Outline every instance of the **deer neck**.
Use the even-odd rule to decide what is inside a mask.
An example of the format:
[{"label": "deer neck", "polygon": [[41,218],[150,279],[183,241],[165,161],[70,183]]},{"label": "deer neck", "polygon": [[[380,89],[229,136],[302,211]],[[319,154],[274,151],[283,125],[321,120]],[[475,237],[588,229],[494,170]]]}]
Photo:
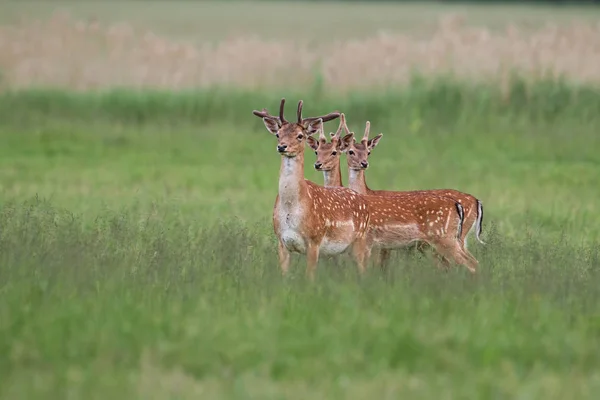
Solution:
[{"label": "deer neck", "polygon": [[340,165],[340,161],[338,160],[333,169],[327,171],[323,171],[324,179],[324,186],[330,186],[328,187],[337,186],[343,186],[342,181],[341,170]]},{"label": "deer neck", "polygon": [[365,171],[361,170],[349,169],[349,178],[348,187],[353,190],[360,194],[368,194],[369,189],[366,183],[365,175]]},{"label": "deer neck", "polygon": [[280,200],[285,207],[286,205],[290,206],[299,203],[303,192],[306,190],[306,183],[304,177],[304,154],[299,154],[294,157],[290,157],[282,156],[279,181],[279,194]]}]

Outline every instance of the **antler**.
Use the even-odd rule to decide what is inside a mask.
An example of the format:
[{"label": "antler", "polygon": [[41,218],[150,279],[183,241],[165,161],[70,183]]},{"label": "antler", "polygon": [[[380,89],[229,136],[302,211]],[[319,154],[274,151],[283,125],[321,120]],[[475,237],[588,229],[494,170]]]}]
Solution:
[{"label": "antler", "polygon": [[285,118],[284,116],[284,112],[285,98],[282,98],[281,101],[280,106],[279,117],[282,124],[284,124],[288,122]]},{"label": "antler", "polygon": [[302,114],[303,102],[301,99],[298,104],[297,117],[297,122],[304,125],[308,122],[317,121],[315,120],[322,119],[322,123],[330,121],[339,117],[340,116],[340,112],[336,111],[333,112],[323,116],[311,117],[306,118],[302,118]]},{"label": "antler", "polygon": [[311,122],[321,118],[323,122],[327,122],[335,119],[339,117],[340,116],[340,112],[336,111],[323,116],[314,117],[310,117],[302,119],[302,124],[306,124],[307,122]]},{"label": "antler", "polygon": [[343,118],[341,118],[340,125],[340,127],[347,133],[345,134],[355,133],[350,131],[347,125],[346,119],[344,114],[342,114]]},{"label": "antler", "polygon": [[322,119],[321,118],[317,118],[319,129],[318,127],[319,136],[319,140],[322,141],[327,142],[326,137],[324,133],[324,123]]},{"label": "antler", "polygon": [[364,134],[362,139],[361,142],[364,142],[365,144],[369,141],[368,140],[370,129],[370,121],[367,121],[366,124]]},{"label": "antler", "polygon": [[285,98],[281,98],[279,117],[272,115],[268,112],[266,108],[264,108],[260,111],[257,110],[253,110],[253,114],[261,118],[267,118],[278,119],[280,124],[283,124],[289,122],[285,119],[284,115],[284,112]]},{"label": "antler", "polygon": [[301,99],[298,103],[297,112],[297,122],[298,124],[302,124],[303,120],[302,119],[302,114],[303,102]]},{"label": "antler", "polygon": [[253,114],[261,118],[273,118],[278,119],[278,117],[272,115],[268,112],[266,108],[264,108],[260,111],[256,110],[253,110]]},{"label": "antler", "polygon": [[320,125],[320,126],[318,130],[319,132],[319,141],[326,143],[327,141],[327,139],[324,132],[324,125],[322,121],[322,119]]},{"label": "antler", "polygon": [[[319,119],[322,119],[322,122],[332,121],[340,116],[340,112],[336,111],[323,116],[311,117],[306,118],[302,118],[303,101],[301,99],[298,104],[297,113],[297,120],[299,124],[304,125],[310,122],[313,122]],[[274,116],[268,113],[267,109],[265,107],[260,111],[254,109],[253,114],[259,117],[264,118],[266,117],[271,118],[278,118],[281,125],[288,123],[290,123],[285,119],[284,114],[285,98],[282,98],[280,104],[279,117]]]},{"label": "antler", "polygon": [[332,135],[332,141],[335,140],[339,139],[341,132],[344,128],[345,126],[347,129],[345,115],[346,114],[342,113],[340,115],[340,123],[337,130],[335,134]]}]

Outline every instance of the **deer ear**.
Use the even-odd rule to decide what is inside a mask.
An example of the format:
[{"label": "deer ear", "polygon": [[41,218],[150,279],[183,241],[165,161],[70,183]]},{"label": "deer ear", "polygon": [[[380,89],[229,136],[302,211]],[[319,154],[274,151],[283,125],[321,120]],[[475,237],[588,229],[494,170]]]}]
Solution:
[{"label": "deer ear", "polygon": [[354,133],[348,133],[339,141],[338,146],[340,150],[340,151],[345,152],[352,143],[353,143],[354,139]]},{"label": "deer ear", "polygon": [[281,127],[280,122],[279,124],[279,119],[275,118],[268,117],[264,117],[263,120],[264,124],[268,131],[274,135],[276,135]]},{"label": "deer ear", "polygon": [[306,126],[305,127],[305,131],[308,136],[311,136],[318,132],[320,128],[321,129],[323,122],[321,118],[317,119],[308,121]]},{"label": "deer ear", "polygon": [[306,140],[307,140],[307,144],[314,150],[316,151],[318,149],[319,145],[318,141],[313,138],[312,136],[308,136]]},{"label": "deer ear", "polygon": [[368,141],[368,149],[370,150],[376,147],[378,144],[380,140],[383,135],[384,134],[380,133]]}]

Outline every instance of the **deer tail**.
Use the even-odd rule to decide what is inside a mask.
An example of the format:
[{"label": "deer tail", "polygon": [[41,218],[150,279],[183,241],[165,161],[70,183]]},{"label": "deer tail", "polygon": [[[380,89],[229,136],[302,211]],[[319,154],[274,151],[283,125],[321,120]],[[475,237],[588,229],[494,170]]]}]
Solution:
[{"label": "deer tail", "polygon": [[482,204],[480,200],[477,200],[477,211],[476,228],[475,232],[476,238],[480,243],[485,245],[486,243],[485,242],[481,240],[480,236],[482,232],[483,212],[483,208]]}]

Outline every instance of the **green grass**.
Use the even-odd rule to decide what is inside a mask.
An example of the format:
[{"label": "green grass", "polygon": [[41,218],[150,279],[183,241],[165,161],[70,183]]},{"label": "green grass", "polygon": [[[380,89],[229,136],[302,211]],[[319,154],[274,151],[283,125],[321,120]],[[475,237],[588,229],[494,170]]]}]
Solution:
[{"label": "green grass", "polygon": [[373,35],[380,31],[393,32],[427,33],[436,27],[439,18],[445,15],[457,13],[465,16],[468,24],[488,27],[492,29],[504,29],[507,23],[517,24],[526,30],[539,27],[549,22],[568,23],[572,21],[596,21],[599,15],[598,7],[589,6],[561,6],[558,13],[556,6],[548,5],[451,4],[439,3],[340,2],[234,1],[148,1],[144,2],[128,0],[119,2],[118,8],[113,3],[95,0],[74,2],[62,0],[38,1],[3,1],[0,23],[10,23],[23,18],[46,18],[56,11],[65,11],[75,18],[87,19],[92,17],[105,24],[125,22],[141,28],[149,28],[153,31],[174,39],[199,41],[224,39],[233,35],[251,34],[266,38],[321,41],[335,39],[361,38]]},{"label": "green grass", "polygon": [[[315,284],[304,281],[305,258],[294,256],[290,278],[280,278],[271,221],[279,164],[274,139],[250,111],[267,107],[274,113],[282,93],[200,92],[181,94],[150,93],[66,94],[39,91],[2,94],[0,104],[0,398],[301,398],[537,398],[541,399],[594,398],[600,388],[600,289],[600,256],[597,245],[600,235],[599,115],[585,111],[600,103],[600,93],[591,88],[575,96],[566,86],[538,86],[527,95],[515,89],[511,104],[504,104],[492,88],[446,85],[442,88],[415,87],[403,93],[357,94],[341,99],[303,92],[307,116],[337,108],[347,113],[350,128],[360,133],[369,117],[373,131],[385,134],[371,158],[367,178],[371,187],[401,189],[452,187],[477,195],[485,205],[484,247],[471,240],[471,249],[482,265],[476,279],[459,267],[445,274],[414,254],[396,255],[388,276],[372,270],[361,281],[349,260],[321,260]],[[322,177],[312,169],[313,155],[307,151],[306,177],[320,184]],[[286,94],[290,115],[301,94]]]}]

